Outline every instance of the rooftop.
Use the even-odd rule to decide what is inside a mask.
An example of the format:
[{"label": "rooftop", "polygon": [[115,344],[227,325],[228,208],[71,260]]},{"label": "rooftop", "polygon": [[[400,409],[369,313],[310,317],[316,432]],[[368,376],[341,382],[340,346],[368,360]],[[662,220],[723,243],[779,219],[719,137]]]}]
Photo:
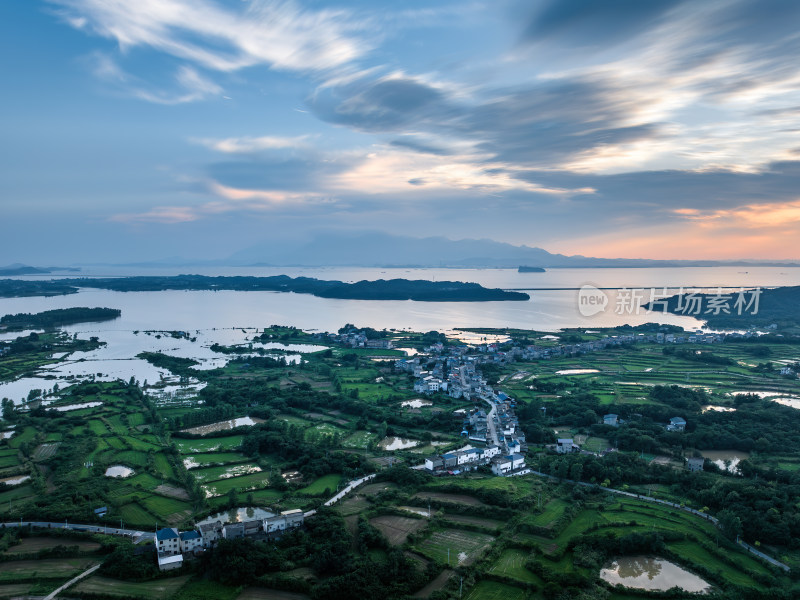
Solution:
[{"label": "rooftop", "polygon": [[178,534],[176,529],[170,528],[162,528],[156,532],[156,540],[162,541],[172,539],[178,539]]}]

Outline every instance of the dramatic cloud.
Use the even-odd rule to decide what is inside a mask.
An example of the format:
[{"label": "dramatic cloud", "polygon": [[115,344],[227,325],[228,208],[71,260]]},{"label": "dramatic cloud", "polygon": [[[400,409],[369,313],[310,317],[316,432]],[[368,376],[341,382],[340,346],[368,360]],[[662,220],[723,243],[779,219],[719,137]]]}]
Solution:
[{"label": "dramatic cloud", "polygon": [[528,41],[537,41],[548,38],[558,37],[578,46],[614,43],[645,33],[669,11],[680,4],[684,0],[605,0],[598,2],[579,0],[548,0],[543,7],[536,11],[523,35]]},{"label": "dramatic cloud", "polygon": [[181,234],[225,222],[231,243],[239,243],[237,227],[265,235],[261,219],[287,236],[324,227],[382,229],[395,233],[484,237],[584,254],[700,258],[742,253],[779,258],[796,254],[800,190],[800,34],[800,2],[789,0],[603,0],[513,0],[373,5],[362,1],[253,0],[42,0],[49,10],[18,3],[8,10],[50,29],[36,39],[7,40],[6,54],[31,57],[31,69],[11,72],[0,107],[11,118],[5,123],[0,181],[9,207],[36,210],[59,204],[96,208],[85,217],[120,223],[136,232],[156,222]]}]

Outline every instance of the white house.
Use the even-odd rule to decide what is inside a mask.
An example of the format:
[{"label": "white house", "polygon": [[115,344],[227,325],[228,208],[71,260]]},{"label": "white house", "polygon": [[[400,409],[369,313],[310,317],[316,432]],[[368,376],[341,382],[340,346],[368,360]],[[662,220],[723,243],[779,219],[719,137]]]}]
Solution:
[{"label": "white house", "polygon": [[512,464],[512,470],[516,470],[525,467],[524,456],[515,453],[505,457],[511,460]]},{"label": "white house", "polygon": [[192,552],[194,549],[203,547],[203,539],[201,535],[198,531],[192,530],[191,531],[181,532],[179,535],[181,552]]},{"label": "white house", "polygon": [[669,431],[677,431],[681,432],[685,430],[686,424],[685,418],[678,417],[674,417],[670,419],[670,424],[665,428]]},{"label": "white house", "polygon": [[156,549],[159,555],[172,555],[179,554],[181,551],[179,534],[177,529],[173,528],[163,528],[156,531],[155,535],[156,545]]},{"label": "white house", "polygon": [[485,447],[484,452],[484,458],[490,459],[499,455],[500,453],[500,448],[495,445]]},{"label": "white house", "polygon": [[221,537],[222,531],[222,525],[220,521],[202,524],[198,526],[202,539],[203,546],[207,548],[212,546]]},{"label": "white house", "polygon": [[302,526],[304,519],[304,514],[302,510],[298,509],[293,509],[282,512],[278,515],[264,519],[263,522],[263,531],[268,534],[273,533],[280,532]]},{"label": "white house", "polygon": [[466,450],[465,453],[469,458],[468,462],[478,462],[484,459],[484,450],[476,448],[471,448],[473,449]]},{"label": "white house", "polygon": [[556,452],[561,453],[569,453],[574,451],[579,450],[579,446],[574,443],[572,438],[561,438],[557,440]]},{"label": "white house", "polygon": [[463,451],[458,451],[454,453],[457,458],[457,465],[461,465],[466,464],[470,461],[471,456]]},{"label": "white house", "polygon": [[157,559],[159,571],[165,571],[180,568],[183,563],[183,557],[180,553],[176,555],[159,555]]},{"label": "white house", "polygon": [[512,470],[513,466],[512,460],[507,456],[505,457],[496,457],[491,460],[492,464],[491,468],[493,473],[498,476],[503,476]]}]

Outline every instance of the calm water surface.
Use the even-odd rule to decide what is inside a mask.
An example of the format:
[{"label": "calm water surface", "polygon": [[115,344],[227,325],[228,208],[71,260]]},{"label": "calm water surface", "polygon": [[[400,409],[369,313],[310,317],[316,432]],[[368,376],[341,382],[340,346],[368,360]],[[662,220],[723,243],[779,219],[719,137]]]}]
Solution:
[{"label": "calm water surface", "polygon": [[629,556],[616,559],[601,570],[600,577],[612,585],[621,584],[626,587],[642,589],[664,591],[676,586],[688,592],[704,592],[710,590],[710,585],[699,577],[662,558],[645,556]]},{"label": "calm water surface", "polygon": [[[577,289],[532,291],[529,302],[482,302],[476,303],[348,300],[319,298],[303,294],[266,292],[206,291],[118,292],[85,289],[68,296],[0,299],[0,315],[82,306],[118,308],[123,316],[113,321],[68,326],[63,329],[84,339],[96,335],[108,345],[91,352],[73,353],[68,361],[26,378],[0,385],[0,398],[7,396],[19,404],[31,389],[52,389],[53,384],[65,378],[111,380],[117,379],[172,383],[171,374],[135,357],[141,351],[158,351],[199,361],[198,370],[222,366],[230,357],[211,351],[210,346],[215,343],[226,345],[250,342],[263,328],[273,324],[293,325],[306,330],[335,331],[347,322],[379,329],[452,331],[456,327],[507,327],[553,331],[566,327],[601,327],[657,321],[696,329],[701,323],[694,318],[658,313],[616,314],[615,292],[609,291],[609,309],[592,317],[583,317],[577,310]],[[251,268],[114,269],[97,267],[85,270],[81,276],[170,275],[185,272],[212,275],[273,275],[282,274],[348,281],[400,278],[467,281],[504,289],[523,288],[578,288],[582,285],[638,288],[687,287],[800,285],[800,268],[782,267],[736,268],[602,269],[554,269],[538,274],[521,274],[512,269]],[[255,342],[254,346],[297,353],[316,349],[295,345],[284,347]],[[165,331],[186,331],[195,341],[165,335]],[[1,333],[0,339],[16,337],[17,333]],[[471,341],[481,341],[482,336],[473,334]],[[286,359],[299,360],[297,355]]]}]

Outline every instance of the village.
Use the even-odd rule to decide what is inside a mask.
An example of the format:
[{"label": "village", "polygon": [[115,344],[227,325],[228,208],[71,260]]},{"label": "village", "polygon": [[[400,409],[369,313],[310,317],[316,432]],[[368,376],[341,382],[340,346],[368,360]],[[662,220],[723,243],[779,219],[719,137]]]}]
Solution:
[{"label": "village", "polygon": [[298,508],[281,512],[280,514],[264,518],[223,524],[220,520],[201,524],[194,529],[182,532],[175,528],[161,528],[155,532],[155,543],[159,570],[164,571],[181,568],[185,558],[193,556],[215,546],[220,539],[231,540],[248,537],[258,540],[267,541],[280,537],[285,531],[301,527],[304,522],[304,512]]}]

